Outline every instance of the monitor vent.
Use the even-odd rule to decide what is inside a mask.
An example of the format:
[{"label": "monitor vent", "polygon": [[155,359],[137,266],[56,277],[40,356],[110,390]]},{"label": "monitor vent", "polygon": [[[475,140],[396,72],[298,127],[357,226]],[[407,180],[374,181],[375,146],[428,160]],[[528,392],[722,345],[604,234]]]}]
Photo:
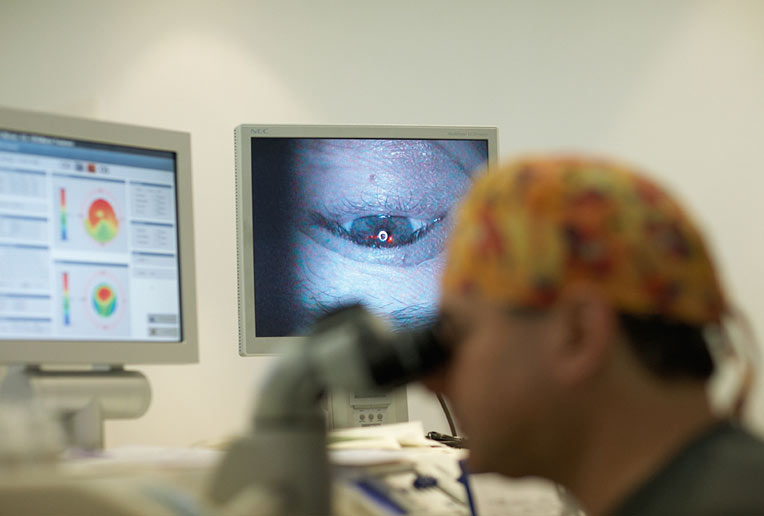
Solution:
[{"label": "monitor vent", "polygon": [[[236,239],[237,289],[238,313],[239,320],[237,325],[238,329],[239,351],[240,355],[245,355],[245,344],[243,340],[243,334],[242,327],[244,314],[242,312],[242,291],[241,286],[242,270],[241,255],[242,257],[241,240],[238,234]],[[235,172],[235,193],[236,231],[242,233],[242,223],[240,211],[240,191],[239,176],[241,172],[238,156],[239,139],[237,130],[234,130],[234,150]]]}]

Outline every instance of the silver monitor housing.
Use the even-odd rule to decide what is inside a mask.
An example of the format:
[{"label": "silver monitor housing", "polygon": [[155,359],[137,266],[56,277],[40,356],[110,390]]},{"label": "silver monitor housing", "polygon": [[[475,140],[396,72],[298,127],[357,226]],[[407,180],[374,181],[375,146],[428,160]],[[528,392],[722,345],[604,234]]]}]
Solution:
[{"label": "silver monitor housing", "polygon": [[[0,132],[26,135],[41,142],[83,142],[87,145],[103,146],[104,150],[112,149],[142,152],[158,151],[164,155],[174,155],[175,197],[174,231],[170,230],[178,240],[175,255],[177,263],[179,295],[180,334],[161,341],[140,337],[100,339],[96,337],[86,339],[22,338],[11,338],[0,336],[0,363],[31,364],[98,364],[112,366],[127,364],[191,363],[198,361],[195,289],[195,274],[190,152],[190,137],[188,133],[4,108],[0,108]],[[53,196],[51,174],[46,172],[47,195]],[[6,142],[0,151],[14,151],[14,146]],[[53,205],[50,211],[51,226],[56,223]],[[56,201],[50,197],[49,201],[52,205]]]},{"label": "silver monitor housing", "polygon": [[285,345],[299,344],[306,338],[292,334],[259,336],[256,325],[256,300],[258,293],[255,286],[256,278],[254,246],[264,244],[258,241],[253,222],[254,215],[253,188],[256,176],[263,171],[253,170],[253,144],[262,139],[303,140],[341,139],[352,140],[453,140],[485,142],[487,166],[491,166],[497,162],[497,131],[496,127],[374,126],[348,125],[325,126],[315,125],[278,125],[244,124],[235,129],[237,228],[238,297],[239,305],[239,353],[243,356],[252,356],[275,353]]}]

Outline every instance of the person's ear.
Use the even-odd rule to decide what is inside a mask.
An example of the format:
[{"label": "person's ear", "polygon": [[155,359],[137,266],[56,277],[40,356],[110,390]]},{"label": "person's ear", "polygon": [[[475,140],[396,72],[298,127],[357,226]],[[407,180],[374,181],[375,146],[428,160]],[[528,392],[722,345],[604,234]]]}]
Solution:
[{"label": "person's ear", "polygon": [[557,303],[557,314],[559,329],[554,345],[555,371],[560,381],[566,385],[573,385],[582,383],[595,375],[605,367],[612,352],[617,330],[617,315],[612,305],[600,290],[589,284],[579,284],[564,289]]}]

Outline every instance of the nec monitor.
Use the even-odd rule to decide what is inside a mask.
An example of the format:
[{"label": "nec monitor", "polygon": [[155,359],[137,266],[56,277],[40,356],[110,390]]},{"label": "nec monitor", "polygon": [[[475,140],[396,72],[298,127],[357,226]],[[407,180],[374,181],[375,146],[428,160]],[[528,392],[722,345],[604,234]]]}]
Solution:
[{"label": "nec monitor", "polygon": [[193,228],[190,167],[190,136],[185,133],[0,108],[0,362],[27,364],[87,364],[184,363],[198,361],[195,304]]},{"label": "nec monitor", "polygon": [[243,125],[236,128],[237,227],[240,328],[240,355],[251,355],[274,352],[277,345],[300,338],[315,319],[341,305],[358,302],[387,319],[395,328],[410,328],[430,324],[436,316],[445,245],[451,227],[454,209],[473,182],[473,178],[497,159],[497,130],[491,127],[329,126]]}]

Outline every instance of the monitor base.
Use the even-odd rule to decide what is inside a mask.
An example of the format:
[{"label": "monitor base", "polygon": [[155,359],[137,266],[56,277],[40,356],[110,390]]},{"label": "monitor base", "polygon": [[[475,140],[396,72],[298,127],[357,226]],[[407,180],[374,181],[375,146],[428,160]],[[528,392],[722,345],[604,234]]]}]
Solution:
[{"label": "monitor base", "polygon": [[136,418],[142,416],[149,407],[151,396],[150,384],[145,376],[137,371],[126,371],[122,367],[106,366],[97,366],[84,370],[49,370],[36,365],[10,365],[0,387],[0,403],[30,403],[36,400],[59,421],[68,439],[67,445],[88,450],[101,449],[103,445],[103,420]]}]

